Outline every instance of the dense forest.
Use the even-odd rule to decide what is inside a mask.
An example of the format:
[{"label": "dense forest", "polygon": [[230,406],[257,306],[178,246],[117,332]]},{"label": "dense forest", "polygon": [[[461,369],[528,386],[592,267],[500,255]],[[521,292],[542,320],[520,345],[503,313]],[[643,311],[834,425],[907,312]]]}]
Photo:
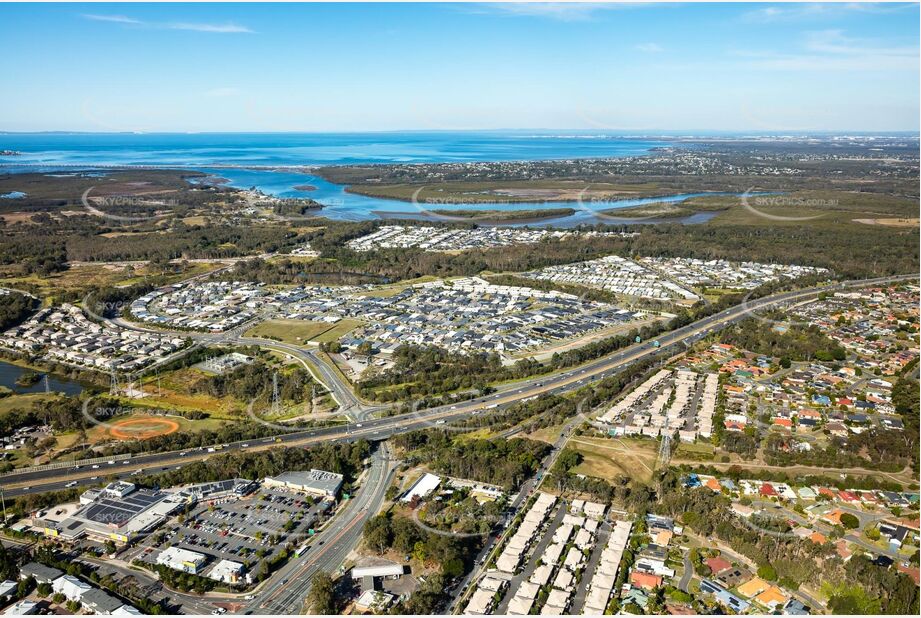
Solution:
[{"label": "dense forest", "polygon": [[128,234],[108,234],[111,230],[99,226],[99,218],[76,216],[63,221],[50,218],[40,224],[17,224],[0,227],[0,265],[16,265],[22,274],[46,275],[66,269],[68,261],[84,261],[91,262],[145,260],[164,262],[175,259],[242,257],[264,252],[272,252],[295,246],[304,240],[294,231],[283,227],[261,224],[236,225],[226,224],[188,225],[180,221],[173,222],[167,234],[162,230],[139,231]]},{"label": "dense forest", "polygon": [[[725,329],[719,335],[720,342],[732,345],[738,348],[756,353],[793,361],[843,361],[846,357],[845,350],[829,338],[815,325],[784,324],[782,328],[778,328],[774,322],[750,318]],[[782,314],[775,314],[778,320],[783,319]]]},{"label": "dense forest", "polygon": [[31,296],[12,291],[6,294],[0,295],[0,332],[19,324],[26,320],[39,306],[39,301]]},{"label": "dense forest", "polygon": [[82,414],[82,403],[77,397],[61,396],[44,400],[41,405],[27,408],[14,408],[0,415],[0,433],[8,435],[18,428],[31,425],[42,424],[48,424],[57,432],[69,431],[86,423]]},{"label": "dense forest", "polygon": [[329,444],[308,448],[274,448],[258,451],[233,451],[210,456],[206,460],[194,462],[181,468],[143,477],[137,482],[148,487],[169,487],[193,483],[200,483],[232,478],[258,480],[287,471],[306,470],[314,468],[341,474],[345,477],[346,487],[356,479],[363,468],[363,462],[370,455],[371,447],[367,441],[360,440],[353,443]]},{"label": "dense forest", "polygon": [[365,544],[374,551],[381,554],[388,550],[394,550],[423,562],[433,562],[439,564],[439,571],[427,577],[425,583],[407,599],[398,603],[392,610],[397,614],[434,614],[438,608],[450,598],[446,590],[446,585],[451,579],[460,577],[472,567],[471,558],[475,556],[482,542],[482,537],[455,537],[429,532],[404,516],[382,513],[371,518],[364,524],[363,537]]},{"label": "dense forest", "polygon": [[526,439],[484,439],[455,441],[456,433],[437,430],[421,430],[393,436],[394,447],[406,450],[405,461],[413,465],[425,464],[438,473],[502,486],[509,490],[514,490],[538,469],[541,461],[550,451],[550,446],[544,443]]},{"label": "dense forest", "polygon": [[244,365],[228,373],[201,378],[190,387],[193,392],[203,393],[219,398],[229,396],[242,401],[250,401],[256,399],[263,401],[270,400],[273,390],[273,380],[276,374],[280,401],[285,402],[300,403],[310,399],[312,393],[319,395],[325,393],[325,389],[314,381],[310,373],[305,368],[295,367],[277,371],[259,359],[252,363]]}]

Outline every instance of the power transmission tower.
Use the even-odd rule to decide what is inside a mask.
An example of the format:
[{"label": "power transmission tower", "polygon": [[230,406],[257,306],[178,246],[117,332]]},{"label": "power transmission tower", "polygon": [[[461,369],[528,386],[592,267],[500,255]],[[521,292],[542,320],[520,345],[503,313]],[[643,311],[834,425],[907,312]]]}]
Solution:
[{"label": "power transmission tower", "polygon": [[664,434],[662,437],[658,454],[658,460],[661,467],[667,466],[670,460],[671,452],[671,434]]},{"label": "power transmission tower", "polygon": [[271,413],[274,417],[280,412],[280,400],[279,396],[278,375],[277,371],[273,373],[272,397],[271,408]]},{"label": "power transmission tower", "polygon": [[116,371],[113,367],[110,372],[110,395],[117,395],[119,391],[119,383],[118,376]]}]

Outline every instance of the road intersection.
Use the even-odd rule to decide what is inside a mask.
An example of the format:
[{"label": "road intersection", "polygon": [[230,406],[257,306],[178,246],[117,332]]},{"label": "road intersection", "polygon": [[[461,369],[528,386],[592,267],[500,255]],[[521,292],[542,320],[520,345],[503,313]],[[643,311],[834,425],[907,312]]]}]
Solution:
[{"label": "road intersection", "polygon": [[[315,350],[278,342],[244,336],[240,329],[217,335],[195,335],[197,344],[225,344],[258,345],[291,355],[319,376],[350,420],[348,424],[331,427],[300,429],[257,440],[242,440],[224,445],[224,450],[261,450],[278,447],[307,447],[325,443],[348,442],[364,439],[377,443],[360,489],[341,509],[306,552],[288,563],[243,604],[246,613],[279,614],[299,612],[309,592],[313,577],[320,571],[336,571],[359,541],[364,523],[380,509],[395,469],[384,441],[392,435],[466,419],[489,408],[504,408],[540,395],[572,392],[599,380],[616,374],[632,364],[674,351],[675,346],[688,346],[716,331],[766,310],[817,297],[823,293],[917,279],[914,274],[874,279],[841,282],[819,287],[780,293],[738,305],[661,335],[657,341],[641,342],[599,359],[554,373],[519,382],[501,389],[497,392],[452,405],[446,405],[390,417],[372,418],[373,413],[385,408],[364,403]],[[68,486],[94,484],[99,471],[69,467],[51,470],[22,470],[2,475],[0,481],[7,497],[58,490]],[[208,458],[211,454],[203,450],[142,454],[105,466],[106,477],[128,477],[141,468],[148,473],[182,466]],[[536,476],[527,482],[518,495],[523,501],[540,480]],[[144,330],[135,325],[118,320],[120,326]],[[561,434],[561,442],[553,447],[556,455],[566,439]],[[496,545],[489,543],[482,554],[487,555]],[[552,465],[552,458],[542,471]]]}]

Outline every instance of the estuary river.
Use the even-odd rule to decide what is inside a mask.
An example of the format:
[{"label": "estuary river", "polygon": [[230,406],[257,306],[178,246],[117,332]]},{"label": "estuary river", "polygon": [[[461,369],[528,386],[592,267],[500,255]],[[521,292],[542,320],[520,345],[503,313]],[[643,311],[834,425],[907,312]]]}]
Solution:
[{"label": "estuary river", "polygon": [[[323,217],[348,220],[374,219],[392,213],[408,213],[410,217],[426,218],[424,207],[406,202],[356,195],[311,173],[309,167],[341,164],[414,163],[543,160],[637,156],[675,145],[666,139],[622,137],[586,133],[482,132],[397,132],[391,133],[319,133],[93,134],[84,133],[0,134],[0,150],[18,151],[20,155],[0,156],[0,171],[24,172],[29,171],[61,172],[110,166],[143,166],[182,167],[203,171],[225,179],[231,187],[259,189],[267,194],[283,197],[308,197],[324,204]],[[541,223],[564,227],[599,221],[594,209],[624,208],[659,202],[681,202],[699,193],[581,205],[570,202],[545,202],[533,204],[488,203],[438,206],[439,210],[453,208],[495,210],[546,209],[568,207],[578,209],[574,216]],[[709,219],[714,213],[702,213],[679,221],[697,223]],[[306,184],[316,188],[310,191],[295,189]],[[657,220],[638,220],[637,223],[653,223]]]}]

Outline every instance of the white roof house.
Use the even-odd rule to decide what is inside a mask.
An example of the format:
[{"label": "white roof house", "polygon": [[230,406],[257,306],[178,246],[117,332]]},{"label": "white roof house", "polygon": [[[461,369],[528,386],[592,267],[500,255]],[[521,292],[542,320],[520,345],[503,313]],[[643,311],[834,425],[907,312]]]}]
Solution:
[{"label": "white roof house", "polygon": [[400,501],[407,503],[411,501],[415,498],[424,498],[436,489],[441,484],[441,477],[426,472],[421,478],[417,480]]},{"label": "white roof house", "polygon": [[471,597],[464,611],[464,615],[483,615],[488,613],[494,597],[494,592],[482,588],[478,588]]},{"label": "white roof house", "polygon": [[38,611],[38,607],[36,602],[28,600],[21,600],[8,608],[4,611],[4,615],[27,615],[36,614]]},{"label": "white roof house", "polygon": [[231,584],[238,583],[243,574],[244,569],[244,565],[241,563],[224,559],[217,563],[207,576],[211,579]]},{"label": "white roof house", "polygon": [[56,593],[62,593],[68,600],[75,601],[80,601],[83,595],[87,592],[92,589],[92,586],[76,577],[69,575],[64,575],[52,582],[52,590]]},{"label": "white roof house", "polygon": [[206,556],[200,553],[177,547],[169,547],[160,553],[156,560],[157,564],[165,565],[171,568],[193,574],[197,574],[198,570],[206,563]]},{"label": "white roof house", "polygon": [[365,577],[398,577],[404,574],[405,569],[403,565],[396,563],[387,563],[371,566],[357,567],[353,567],[351,571],[351,575],[353,579],[361,579]]}]

